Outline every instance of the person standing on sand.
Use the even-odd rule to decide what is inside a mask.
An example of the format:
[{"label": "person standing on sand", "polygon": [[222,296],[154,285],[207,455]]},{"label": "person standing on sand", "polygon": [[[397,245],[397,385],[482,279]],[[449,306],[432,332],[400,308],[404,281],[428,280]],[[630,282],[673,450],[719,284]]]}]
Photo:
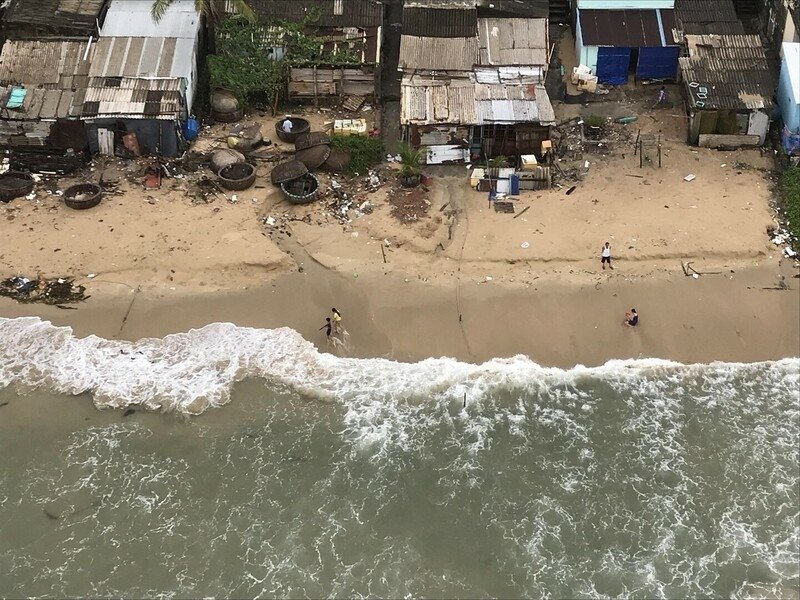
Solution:
[{"label": "person standing on sand", "polygon": [[291,133],[293,126],[290,115],[286,115],[284,120],[281,125],[282,130],[286,133]]},{"label": "person standing on sand", "polygon": [[630,311],[625,313],[625,319],[624,324],[630,327],[634,327],[638,325],[639,317],[637,312],[635,308],[632,308]]},{"label": "person standing on sand", "polygon": [[607,241],[604,245],[601,251],[601,264],[604,271],[607,263],[609,268],[613,270],[614,268],[611,263],[611,251],[609,242]]}]

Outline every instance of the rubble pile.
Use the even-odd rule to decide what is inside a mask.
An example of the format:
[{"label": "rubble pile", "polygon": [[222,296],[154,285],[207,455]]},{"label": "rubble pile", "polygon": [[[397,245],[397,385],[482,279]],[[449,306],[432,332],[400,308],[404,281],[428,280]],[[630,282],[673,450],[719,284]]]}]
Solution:
[{"label": "rubble pile", "polygon": [[85,300],[90,297],[85,295],[85,287],[81,285],[75,285],[71,278],[57,278],[53,279],[37,278],[31,278],[16,276],[0,281],[0,295],[11,298],[21,303],[40,303],[52,305],[58,305],[66,303],[73,303]]}]

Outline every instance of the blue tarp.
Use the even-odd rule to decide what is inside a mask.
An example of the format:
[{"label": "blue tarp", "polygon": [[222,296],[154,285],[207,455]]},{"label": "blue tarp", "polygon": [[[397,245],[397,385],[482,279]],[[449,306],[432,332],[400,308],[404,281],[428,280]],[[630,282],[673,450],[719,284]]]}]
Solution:
[{"label": "blue tarp", "polygon": [[6,104],[6,108],[11,109],[17,109],[22,107],[27,93],[27,90],[24,88],[20,88],[16,87],[11,90]]},{"label": "blue tarp", "polygon": [[676,79],[679,52],[679,48],[675,46],[667,46],[665,47],[643,47],[639,49],[639,54],[636,75],[637,80],[662,79]]},{"label": "blue tarp", "polygon": [[624,85],[628,80],[628,72],[630,60],[630,48],[602,47],[598,47],[598,53],[596,75],[601,83],[611,85]]}]

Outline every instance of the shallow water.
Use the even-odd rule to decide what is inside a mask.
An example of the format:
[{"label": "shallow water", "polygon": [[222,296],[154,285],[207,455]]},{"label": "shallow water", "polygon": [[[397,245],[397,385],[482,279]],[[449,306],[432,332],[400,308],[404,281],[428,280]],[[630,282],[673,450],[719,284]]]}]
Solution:
[{"label": "shallow water", "polygon": [[[546,370],[521,357],[473,366],[442,359],[408,366],[381,360],[359,361],[320,355],[291,331],[268,332],[224,327],[135,344],[73,339],[70,333],[39,322],[0,321],[0,359],[0,386],[0,450],[4,466],[0,475],[0,593],[9,596],[312,596],[691,597],[798,597],[800,593],[800,364],[797,359],[747,365],[679,365],[662,361],[617,361],[596,369]],[[171,410],[169,415],[94,409],[91,392],[97,405],[119,407],[139,403]],[[34,341],[13,333],[23,330],[40,334]],[[179,411],[190,408],[203,415],[190,417]],[[247,345],[267,341],[260,353]]]}]

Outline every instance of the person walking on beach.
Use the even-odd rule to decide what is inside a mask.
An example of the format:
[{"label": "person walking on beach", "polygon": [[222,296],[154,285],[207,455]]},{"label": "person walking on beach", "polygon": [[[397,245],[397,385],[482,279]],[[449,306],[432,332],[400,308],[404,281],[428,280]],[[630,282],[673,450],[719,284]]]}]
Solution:
[{"label": "person walking on beach", "polygon": [[625,325],[630,327],[634,327],[638,325],[639,317],[637,312],[635,308],[631,308],[631,310],[625,313]]},{"label": "person walking on beach", "polygon": [[331,317],[333,332],[336,333],[341,333],[341,327],[342,317],[340,313],[336,308],[332,308],[332,317]]},{"label": "person walking on beach", "polygon": [[604,245],[601,251],[601,264],[604,271],[607,263],[609,268],[613,270],[614,268],[611,263],[611,251],[609,242],[607,241]]}]

